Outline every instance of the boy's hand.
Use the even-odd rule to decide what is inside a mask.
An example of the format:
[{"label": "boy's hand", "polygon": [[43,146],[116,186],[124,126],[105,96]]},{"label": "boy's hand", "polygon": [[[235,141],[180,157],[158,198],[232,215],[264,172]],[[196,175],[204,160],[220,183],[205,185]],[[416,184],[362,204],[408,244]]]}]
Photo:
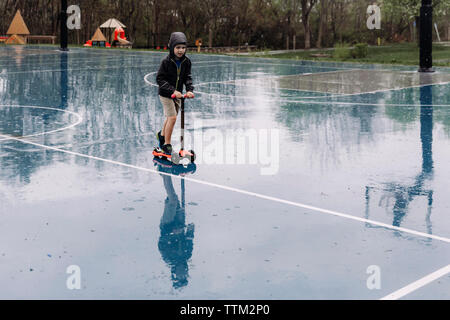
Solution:
[{"label": "boy's hand", "polygon": [[180,99],[183,97],[182,93],[176,90],[175,90],[173,94],[174,96],[175,94],[175,98]]},{"label": "boy's hand", "polygon": [[186,97],[189,98],[194,98],[194,94],[192,92],[188,91],[186,94]]}]

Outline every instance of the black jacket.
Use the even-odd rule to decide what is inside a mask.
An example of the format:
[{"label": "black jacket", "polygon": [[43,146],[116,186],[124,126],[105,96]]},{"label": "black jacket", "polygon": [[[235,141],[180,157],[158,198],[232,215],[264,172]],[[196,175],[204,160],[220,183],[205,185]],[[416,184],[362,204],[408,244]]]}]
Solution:
[{"label": "black jacket", "polygon": [[177,44],[187,44],[186,36],[181,32],[175,32],[171,34],[169,42],[170,53],[161,63],[156,79],[159,86],[159,95],[170,98],[175,90],[182,92],[184,83],[187,92],[195,90],[192,84],[191,69],[191,60],[184,55],[180,58],[181,64],[179,68],[176,63],[176,58],[174,53],[174,49]]},{"label": "black jacket", "polygon": [[192,84],[191,69],[191,63],[190,59],[184,56],[180,59],[181,63],[179,70],[175,61],[175,57],[172,57],[172,55],[168,55],[161,63],[159,70],[157,74],[156,80],[159,86],[159,95],[170,98],[175,90],[182,92],[183,90],[183,83],[185,86],[187,91],[193,92],[194,88]]}]

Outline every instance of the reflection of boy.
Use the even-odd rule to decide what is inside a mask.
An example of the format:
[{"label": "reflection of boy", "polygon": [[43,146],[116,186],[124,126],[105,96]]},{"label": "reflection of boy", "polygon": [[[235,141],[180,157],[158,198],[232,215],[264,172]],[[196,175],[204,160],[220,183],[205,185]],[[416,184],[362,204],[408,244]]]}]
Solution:
[{"label": "reflection of boy", "polygon": [[[167,154],[172,154],[171,138],[180,105],[180,99],[182,96],[183,85],[185,85],[187,91],[186,96],[193,99],[193,92],[194,88],[192,84],[191,69],[191,60],[185,56],[187,40],[183,32],[175,32],[171,34],[169,42],[169,48],[170,52],[168,56],[162,60],[156,79],[159,86],[159,96],[164,109],[165,121],[162,130],[157,133],[157,137],[161,148]],[[175,100],[170,97],[174,94],[176,98]]]},{"label": "reflection of boy", "polygon": [[167,195],[165,202],[164,212],[161,220],[160,227],[161,233],[158,244],[159,250],[163,259],[171,267],[171,278],[173,282],[173,287],[177,289],[188,285],[188,266],[187,261],[191,258],[193,249],[194,228],[194,224],[185,225],[185,210],[180,205],[177,194],[176,195],[172,182],[171,176],[162,175],[163,180]]}]

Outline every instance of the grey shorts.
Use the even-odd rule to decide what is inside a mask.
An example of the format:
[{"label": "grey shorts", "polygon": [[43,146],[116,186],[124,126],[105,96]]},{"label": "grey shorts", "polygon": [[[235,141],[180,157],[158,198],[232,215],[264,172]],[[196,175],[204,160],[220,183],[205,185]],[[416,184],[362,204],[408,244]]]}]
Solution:
[{"label": "grey shorts", "polygon": [[160,96],[159,97],[161,102],[163,106],[164,114],[165,117],[170,117],[177,116],[179,109],[180,109],[181,101],[180,99],[173,99]]}]

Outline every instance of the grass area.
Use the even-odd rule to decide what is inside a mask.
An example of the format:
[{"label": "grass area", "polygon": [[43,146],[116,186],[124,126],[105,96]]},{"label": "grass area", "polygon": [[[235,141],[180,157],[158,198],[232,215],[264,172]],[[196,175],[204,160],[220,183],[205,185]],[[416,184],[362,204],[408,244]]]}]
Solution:
[{"label": "grass area", "polygon": [[[338,61],[363,63],[384,64],[414,65],[418,65],[419,61],[419,48],[416,43],[404,43],[378,47],[372,46],[368,48],[368,55],[364,58],[340,58],[334,54],[334,50],[327,50],[301,51],[288,53],[274,54],[266,54],[256,53],[250,56],[258,57],[302,60],[325,61]],[[433,66],[443,66],[450,67],[450,45],[433,44]],[[327,54],[331,57],[313,57],[312,54]]]}]

